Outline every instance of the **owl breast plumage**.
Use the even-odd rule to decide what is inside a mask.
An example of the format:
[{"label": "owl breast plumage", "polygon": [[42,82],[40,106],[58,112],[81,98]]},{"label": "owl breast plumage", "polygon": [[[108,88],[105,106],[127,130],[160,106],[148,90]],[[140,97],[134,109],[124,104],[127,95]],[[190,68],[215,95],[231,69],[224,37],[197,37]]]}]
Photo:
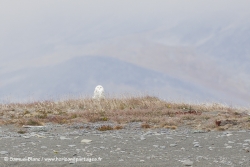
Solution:
[{"label": "owl breast plumage", "polygon": [[96,87],[94,91],[94,94],[93,99],[101,99],[105,98],[104,94],[104,90],[103,86],[100,85],[96,86]]}]

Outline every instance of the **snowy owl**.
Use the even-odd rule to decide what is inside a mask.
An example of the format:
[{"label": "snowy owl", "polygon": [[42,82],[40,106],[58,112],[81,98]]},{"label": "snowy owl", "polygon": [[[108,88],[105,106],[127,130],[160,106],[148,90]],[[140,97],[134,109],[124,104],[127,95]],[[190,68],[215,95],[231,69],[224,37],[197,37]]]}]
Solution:
[{"label": "snowy owl", "polygon": [[104,93],[104,88],[100,85],[96,86],[96,87],[94,91],[94,94],[93,99],[101,99],[105,98]]}]

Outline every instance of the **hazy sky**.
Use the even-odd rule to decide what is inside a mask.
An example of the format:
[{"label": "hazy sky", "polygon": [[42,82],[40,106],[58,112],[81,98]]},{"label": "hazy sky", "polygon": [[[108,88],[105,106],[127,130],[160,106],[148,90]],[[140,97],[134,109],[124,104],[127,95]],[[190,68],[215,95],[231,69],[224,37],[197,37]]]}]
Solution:
[{"label": "hazy sky", "polygon": [[[212,55],[198,54],[196,49],[211,39],[216,39],[221,34],[223,40],[236,33],[240,29],[249,28],[250,9],[249,11],[250,0],[208,0],[204,1],[198,0],[183,1],[163,0],[128,0],[124,1],[110,0],[76,0],[72,1],[68,0],[31,0],[0,0],[0,75],[10,71],[21,69],[27,67],[35,67],[59,63],[75,56],[92,55],[103,55],[115,57],[125,61],[173,75],[189,81],[193,81],[203,85],[213,87],[215,92],[219,90],[224,90],[243,99],[249,99],[249,96],[244,93],[250,89],[247,59],[250,59],[245,55],[240,55],[237,61],[230,60],[225,56],[220,58]],[[239,39],[238,43],[245,43],[244,40]],[[170,54],[176,54],[177,56],[171,58]],[[170,61],[165,60],[167,53]],[[212,42],[211,48],[218,41]],[[228,86],[218,86],[218,83]],[[203,49],[210,51],[210,47]],[[225,64],[220,62],[226,60]],[[189,74],[183,73],[183,70]],[[212,81],[216,78],[216,82]]]},{"label": "hazy sky", "polygon": [[[71,1],[67,0],[45,0],[41,1],[37,0],[32,1],[22,0],[23,1],[13,0],[12,1],[4,0],[0,2],[0,55],[1,66],[6,66],[15,68],[22,65],[30,65],[39,64],[43,62],[47,63],[47,57],[51,57],[49,61],[57,61],[72,56],[70,49],[73,46],[81,45],[104,40],[145,31],[163,26],[172,26],[176,23],[190,19],[193,19],[198,21],[207,18],[216,16],[217,19],[222,18],[233,20],[244,19],[248,17],[250,12],[249,8],[250,1],[246,0],[234,1],[227,0],[221,1],[214,0],[201,1],[197,0],[187,1],[147,0],[124,1],[108,0],[95,0],[87,1],[77,0]],[[64,48],[64,53],[61,52]]]}]

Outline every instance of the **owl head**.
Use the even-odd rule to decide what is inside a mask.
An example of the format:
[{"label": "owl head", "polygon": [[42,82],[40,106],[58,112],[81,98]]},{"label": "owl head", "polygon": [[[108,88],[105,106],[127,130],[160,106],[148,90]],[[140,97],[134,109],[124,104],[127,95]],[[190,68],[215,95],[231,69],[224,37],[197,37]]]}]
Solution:
[{"label": "owl head", "polygon": [[100,85],[96,86],[96,87],[94,91],[94,95],[93,98],[96,99],[101,99],[105,98],[104,93],[104,88]]}]

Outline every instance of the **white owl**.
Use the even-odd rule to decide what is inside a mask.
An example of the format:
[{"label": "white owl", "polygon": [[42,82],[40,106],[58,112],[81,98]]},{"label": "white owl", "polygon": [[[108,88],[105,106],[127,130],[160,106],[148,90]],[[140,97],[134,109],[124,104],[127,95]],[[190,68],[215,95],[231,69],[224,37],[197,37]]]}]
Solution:
[{"label": "white owl", "polygon": [[100,85],[96,86],[96,87],[94,91],[94,94],[93,99],[104,99],[105,98],[104,93],[104,88]]}]

